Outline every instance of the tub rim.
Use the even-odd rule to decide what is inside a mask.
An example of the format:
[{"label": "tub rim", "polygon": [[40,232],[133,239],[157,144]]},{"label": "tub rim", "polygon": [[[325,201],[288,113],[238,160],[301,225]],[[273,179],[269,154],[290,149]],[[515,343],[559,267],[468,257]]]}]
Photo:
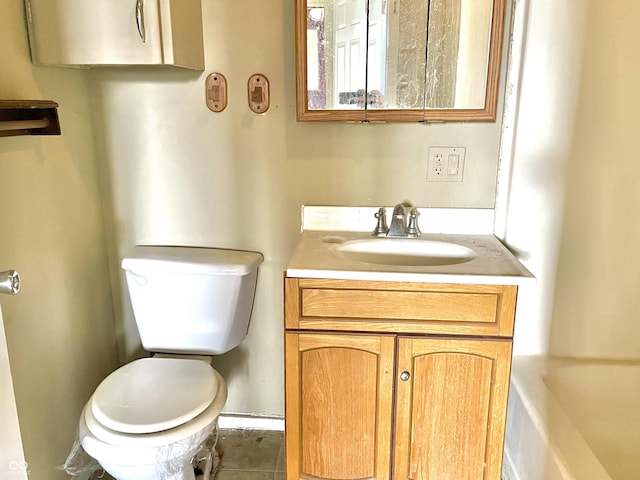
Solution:
[{"label": "tub rim", "polygon": [[[563,358],[548,356],[514,356],[511,373],[511,395],[517,395],[529,416],[530,421],[544,443],[544,449],[562,475],[562,480],[581,480],[587,478],[591,480],[613,480],[575,425],[565,412],[545,382],[544,377],[550,367],[563,363]],[[542,480],[542,478],[531,477],[528,472],[520,472],[514,461],[516,457],[510,448],[509,441],[505,441],[505,459],[511,472],[515,473],[515,480]],[[580,359],[570,359],[571,364],[575,364]],[[514,402],[510,400],[508,409],[511,409]]]}]

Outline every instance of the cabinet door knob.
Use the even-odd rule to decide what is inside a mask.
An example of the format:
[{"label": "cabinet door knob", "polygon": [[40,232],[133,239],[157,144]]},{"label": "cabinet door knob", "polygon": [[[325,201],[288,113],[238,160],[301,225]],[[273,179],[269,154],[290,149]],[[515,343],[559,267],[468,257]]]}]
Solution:
[{"label": "cabinet door knob", "polygon": [[400,379],[403,381],[405,381],[409,380],[410,376],[410,373],[407,371],[403,371],[400,375]]}]

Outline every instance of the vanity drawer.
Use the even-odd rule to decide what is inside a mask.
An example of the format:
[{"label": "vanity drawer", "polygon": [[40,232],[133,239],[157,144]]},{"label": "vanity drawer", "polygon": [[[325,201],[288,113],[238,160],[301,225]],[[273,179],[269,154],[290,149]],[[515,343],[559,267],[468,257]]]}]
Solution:
[{"label": "vanity drawer", "polygon": [[517,286],[440,284],[405,282],[382,282],[343,280],[285,278],[285,325],[286,329],[353,331],[435,334],[512,336]]}]

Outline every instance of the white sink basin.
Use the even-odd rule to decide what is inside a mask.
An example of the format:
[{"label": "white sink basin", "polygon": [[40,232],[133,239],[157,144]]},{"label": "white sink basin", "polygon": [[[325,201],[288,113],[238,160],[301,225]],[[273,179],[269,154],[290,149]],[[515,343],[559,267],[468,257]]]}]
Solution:
[{"label": "white sink basin", "polygon": [[470,248],[452,243],[417,239],[405,239],[371,238],[373,239],[352,240],[334,244],[330,248],[333,253],[347,260],[383,265],[420,266],[428,266],[451,265],[467,262],[476,258],[476,253]]}]

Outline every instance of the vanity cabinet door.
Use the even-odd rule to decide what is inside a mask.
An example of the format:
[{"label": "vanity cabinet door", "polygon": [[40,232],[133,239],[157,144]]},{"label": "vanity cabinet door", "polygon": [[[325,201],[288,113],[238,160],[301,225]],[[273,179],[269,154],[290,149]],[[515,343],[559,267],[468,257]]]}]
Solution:
[{"label": "vanity cabinet door", "polygon": [[429,480],[500,480],[500,475],[511,357],[511,341],[497,339],[485,340],[467,339],[400,337],[398,341],[397,363],[398,369],[395,427],[394,479]]},{"label": "vanity cabinet door", "polygon": [[286,360],[285,373],[286,395],[286,440],[287,480],[329,479],[340,480],[361,479],[389,480],[391,442],[395,336],[384,335],[285,333]]}]

